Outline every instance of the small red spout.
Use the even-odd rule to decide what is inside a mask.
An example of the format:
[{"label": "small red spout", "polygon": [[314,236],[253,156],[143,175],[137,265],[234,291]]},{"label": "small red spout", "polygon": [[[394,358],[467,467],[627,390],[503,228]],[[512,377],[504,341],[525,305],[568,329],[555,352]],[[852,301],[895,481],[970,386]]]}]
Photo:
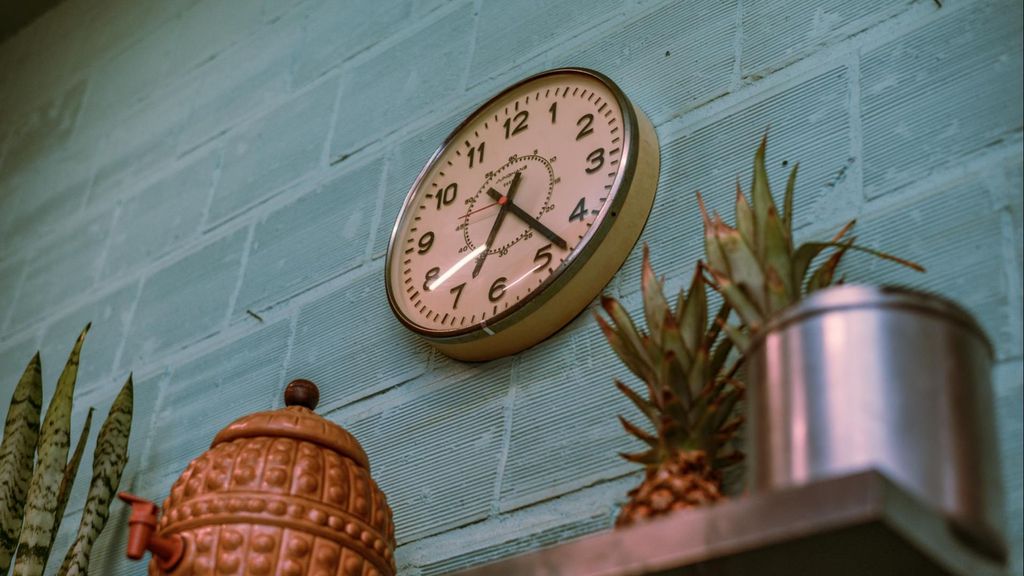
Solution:
[{"label": "small red spout", "polygon": [[126,492],[121,492],[118,497],[132,506],[132,511],[129,521],[129,535],[127,549],[127,557],[134,560],[141,559],[147,549],[151,551],[156,559],[160,569],[164,571],[171,571],[181,560],[185,551],[185,546],[181,537],[176,535],[168,537],[154,536],[154,532],[157,524],[158,507],[152,502]]}]

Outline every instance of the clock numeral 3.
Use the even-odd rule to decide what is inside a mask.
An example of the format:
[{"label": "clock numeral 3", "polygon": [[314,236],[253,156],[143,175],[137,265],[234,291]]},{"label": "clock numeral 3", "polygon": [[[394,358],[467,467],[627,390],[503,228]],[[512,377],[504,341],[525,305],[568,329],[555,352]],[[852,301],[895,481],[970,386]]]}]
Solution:
[{"label": "clock numeral 3", "polygon": [[430,291],[433,289],[430,285],[440,274],[440,267],[434,267],[427,271],[425,276],[425,280],[422,287],[424,291]]},{"label": "clock numeral 3", "polygon": [[501,299],[505,295],[507,287],[507,277],[499,277],[492,284],[488,293],[488,298],[491,302],[495,302]]},{"label": "clock numeral 3", "polygon": [[418,254],[426,254],[431,248],[433,244],[435,235],[432,231],[428,231],[421,236],[418,242],[419,249],[417,251]]},{"label": "clock numeral 3", "polygon": [[[527,129],[528,112],[524,110],[517,113],[514,118],[506,119],[504,123],[505,133],[505,138],[507,139]],[[513,126],[513,122],[516,124]]]},{"label": "clock numeral 3", "polygon": [[601,169],[604,164],[604,148],[598,148],[590,153],[587,157],[587,161],[590,163],[590,167],[585,168],[586,173],[591,174]]},{"label": "clock numeral 3", "polygon": [[576,137],[577,141],[593,133],[593,129],[591,128],[594,118],[592,114],[588,113],[579,118],[576,124],[578,126],[582,126]]},{"label": "clock numeral 3", "polygon": [[437,209],[440,210],[444,206],[449,205],[456,200],[458,187],[456,183],[451,183],[436,194],[437,204]]}]

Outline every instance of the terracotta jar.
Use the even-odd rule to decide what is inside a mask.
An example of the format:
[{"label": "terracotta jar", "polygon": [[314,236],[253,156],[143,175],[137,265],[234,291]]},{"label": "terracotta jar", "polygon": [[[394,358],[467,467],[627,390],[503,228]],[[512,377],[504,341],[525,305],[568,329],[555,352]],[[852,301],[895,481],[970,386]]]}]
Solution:
[{"label": "terracotta jar", "polygon": [[394,576],[394,523],[384,495],[371,478],[367,456],[355,438],[341,427],[313,413],[320,394],[310,381],[296,380],[285,391],[286,408],[249,415],[236,420],[215,437],[209,450],[190,463],[165,500],[159,522],[155,504],[122,492],[121,497],[132,504],[128,557],[139,560],[147,549],[154,553],[149,565],[149,576],[262,575],[293,576]]}]

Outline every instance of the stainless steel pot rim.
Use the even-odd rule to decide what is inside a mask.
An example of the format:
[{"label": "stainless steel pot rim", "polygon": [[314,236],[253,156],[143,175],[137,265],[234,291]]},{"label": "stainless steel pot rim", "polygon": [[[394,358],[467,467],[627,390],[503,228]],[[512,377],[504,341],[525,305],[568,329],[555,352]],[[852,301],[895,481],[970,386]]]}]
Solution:
[{"label": "stainless steel pot rim", "polygon": [[895,286],[843,285],[830,287],[814,294],[777,314],[751,340],[750,350],[758,348],[767,335],[808,318],[830,312],[863,308],[879,308],[898,309],[938,317],[960,325],[977,335],[987,348],[989,355],[993,356],[993,346],[984,331],[971,314],[958,304],[942,296],[919,290]]}]

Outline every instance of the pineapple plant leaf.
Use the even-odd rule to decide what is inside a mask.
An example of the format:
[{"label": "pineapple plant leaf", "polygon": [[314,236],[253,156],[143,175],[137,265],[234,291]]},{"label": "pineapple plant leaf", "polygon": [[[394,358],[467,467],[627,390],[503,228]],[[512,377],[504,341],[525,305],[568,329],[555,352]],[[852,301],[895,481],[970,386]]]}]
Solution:
[{"label": "pineapple plant leaf", "polygon": [[[697,197],[705,228],[705,257],[713,288],[720,292],[739,318],[740,325],[723,323],[722,328],[741,352],[748,348],[750,336],[760,331],[765,323],[777,313],[812,293],[834,284],[836,271],[844,255],[851,251],[861,252],[923,272],[924,268],[913,262],[876,250],[855,244],[855,239],[849,235],[856,221],[850,220],[830,242],[810,242],[794,247],[793,238],[793,201],[798,166],[794,166],[787,181],[781,218],[771,192],[765,162],[767,139],[766,133],[755,154],[750,203],[738,183],[735,205],[735,227],[727,225],[717,213],[709,213],[698,191]],[[820,256],[825,258],[812,272],[812,265]]]},{"label": "pineapple plant leaf", "polygon": [[25,498],[34,467],[34,458],[39,432],[42,397],[41,363],[38,351],[29,362],[13,393],[5,424],[3,440],[0,446],[0,574],[7,574],[21,530]]},{"label": "pineapple plant leaf", "polygon": [[722,500],[722,470],[740,461],[742,455],[731,446],[743,419],[732,410],[743,395],[743,385],[722,371],[731,347],[722,343],[720,322],[730,313],[727,304],[709,324],[705,281],[699,264],[687,291],[681,290],[673,310],[664,295],[663,281],[656,276],[650,263],[649,250],[644,246],[641,288],[646,330],[638,328],[624,307],[614,298],[602,296],[602,307],[610,320],[595,312],[596,319],[611,347],[623,362],[646,386],[646,399],[618,379],[614,384],[647,419],[653,432],[620,416],[620,421],[626,432],[643,442],[647,449],[638,453],[620,454],[624,459],[645,466],[645,478],[637,488],[633,489],[616,522],[616,526],[625,526],[645,518]]}]

